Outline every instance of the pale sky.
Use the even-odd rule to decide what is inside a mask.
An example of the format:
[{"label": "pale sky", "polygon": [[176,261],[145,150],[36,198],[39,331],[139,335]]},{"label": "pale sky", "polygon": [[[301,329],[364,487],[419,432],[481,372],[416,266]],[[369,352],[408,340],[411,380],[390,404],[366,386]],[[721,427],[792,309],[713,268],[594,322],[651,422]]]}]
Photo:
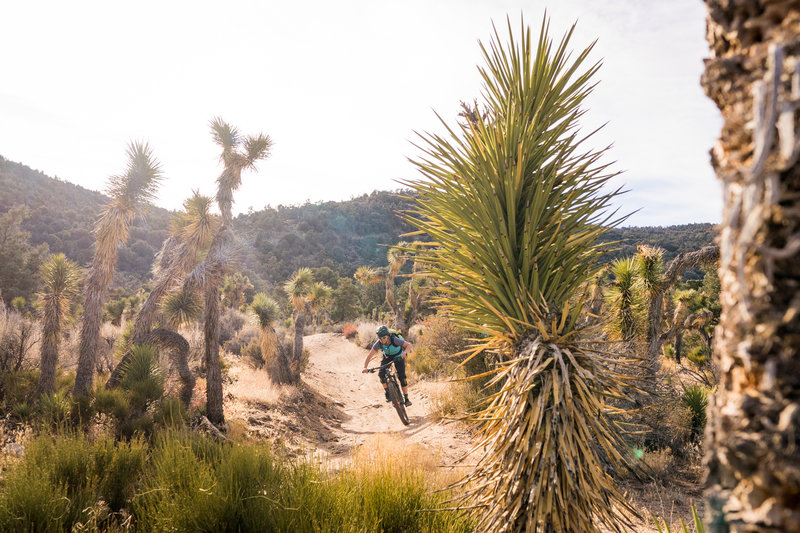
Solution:
[{"label": "pale sky", "polygon": [[233,211],[351,198],[374,190],[397,190],[397,180],[417,177],[407,158],[417,156],[415,131],[443,132],[434,111],[452,122],[460,100],[480,99],[481,83],[476,66],[482,63],[478,40],[488,44],[494,20],[504,37],[507,14],[517,28],[521,13],[537,33],[545,8],[551,17],[551,34],[558,38],[577,20],[572,47],[576,52],[598,38],[592,59],[603,61],[597,91],[588,99],[582,129],[586,132],[607,122],[590,146],[614,145],[607,157],[622,174],[616,183],[630,191],[618,201],[623,212],[638,210],[625,225],[668,225],[695,222],[720,222],[721,192],[707,156],[722,124],[715,105],[703,95],[699,80],[708,51],[705,39],[705,8],[701,0],[559,0],[554,2],[499,0],[355,0],[186,2],[141,0],[136,2],[30,1],[0,3],[0,155],[92,190],[104,190],[109,176],[124,171],[126,145],[134,139],[149,142],[166,175],[156,204],[177,210],[194,189],[213,197],[220,165],[207,123],[217,115],[246,133],[266,132],[274,141],[273,156],[259,164],[259,171],[244,173]]}]

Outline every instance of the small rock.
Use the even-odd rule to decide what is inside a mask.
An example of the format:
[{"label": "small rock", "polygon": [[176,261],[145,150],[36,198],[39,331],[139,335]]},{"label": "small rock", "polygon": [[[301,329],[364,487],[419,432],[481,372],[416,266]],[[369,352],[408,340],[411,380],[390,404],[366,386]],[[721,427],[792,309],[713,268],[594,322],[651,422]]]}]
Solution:
[{"label": "small rock", "polygon": [[23,446],[17,443],[10,443],[3,448],[4,452],[15,456],[20,457],[24,456],[25,450]]},{"label": "small rock", "polygon": [[334,401],[334,404],[340,407],[344,407],[345,404],[343,402],[339,401]]}]

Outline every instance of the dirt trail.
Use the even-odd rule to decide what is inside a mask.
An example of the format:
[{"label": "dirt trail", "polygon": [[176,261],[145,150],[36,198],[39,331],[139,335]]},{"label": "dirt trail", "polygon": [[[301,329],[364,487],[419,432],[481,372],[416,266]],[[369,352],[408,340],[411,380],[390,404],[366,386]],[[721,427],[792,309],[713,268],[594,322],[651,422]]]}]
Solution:
[{"label": "dirt trail", "polygon": [[[431,413],[432,409],[431,396],[442,390],[443,384],[421,381],[409,377],[409,394],[413,405],[406,408],[411,423],[404,427],[393,407],[385,401],[382,387],[376,373],[362,374],[363,363],[368,351],[336,334],[319,334],[306,337],[304,342],[310,353],[309,365],[303,378],[305,382],[321,394],[330,398],[340,407],[344,415],[336,431],[339,444],[348,449],[363,444],[368,437],[380,433],[389,433],[395,438],[422,445],[439,455],[444,462],[453,462],[467,451],[470,443],[470,437],[463,425],[452,421],[435,421]],[[371,361],[370,366],[376,366],[381,359],[379,354]]]},{"label": "dirt trail", "polygon": [[[444,465],[453,463],[469,450],[471,438],[465,425],[456,421],[444,420],[436,421],[432,413],[432,398],[440,394],[444,387],[443,383],[421,381],[409,375],[409,392],[413,405],[407,408],[410,424],[404,427],[393,407],[384,401],[384,394],[376,373],[366,374],[361,372],[368,351],[345,339],[339,334],[323,333],[304,337],[304,346],[310,353],[309,363],[303,375],[301,387],[276,390],[260,401],[251,397],[247,399],[236,384],[245,373],[252,374],[251,370],[236,366],[230,370],[235,381],[226,400],[226,410],[230,418],[244,420],[250,431],[269,439],[282,441],[293,448],[314,449],[333,458],[346,458],[356,448],[378,435],[385,435],[395,440],[422,446]],[[380,359],[376,355],[369,366],[375,366]]]}]

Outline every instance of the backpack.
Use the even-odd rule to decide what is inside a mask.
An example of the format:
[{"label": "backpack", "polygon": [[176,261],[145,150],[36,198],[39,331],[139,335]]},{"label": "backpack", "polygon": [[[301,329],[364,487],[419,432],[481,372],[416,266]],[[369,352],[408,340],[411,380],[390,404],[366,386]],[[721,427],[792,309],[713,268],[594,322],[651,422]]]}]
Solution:
[{"label": "backpack", "polygon": [[[382,349],[384,357],[392,357],[397,355],[402,352],[402,346],[394,346],[394,340],[397,339],[404,341],[404,338],[401,333],[397,330],[389,328],[390,338],[390,343],[386,346],[382,345]],[[391,353],[394,349],[398,349],[397,353]]]}]

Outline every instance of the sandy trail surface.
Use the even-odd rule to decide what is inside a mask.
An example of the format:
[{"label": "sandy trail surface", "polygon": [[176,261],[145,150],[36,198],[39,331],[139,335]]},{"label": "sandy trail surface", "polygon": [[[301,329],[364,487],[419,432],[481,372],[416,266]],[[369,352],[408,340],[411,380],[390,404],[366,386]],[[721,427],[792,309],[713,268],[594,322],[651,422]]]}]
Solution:
[{"label": "sandy trail surface", "polygon": [[[331,398],[342,411],[342,420],[336,431],[338,443],[342,449],[351,449],[364,443],[367,438],[376,434],[389,434],[394,438],[421,445],[438,455],[446,463],[455,461],[468,451],[471,437],[463,424],[454,421],[442,420],[437,421],[432,414],[434,397],[441,394],[445,384],[416,380],[409,375],[409,395],[413,405],[406,407],[410,425],[404,426],[392,405],[385,401],[383,390],[376,373],[362,374],[363,364],[368,351],[336,334],[317,334],[305,338],[305,345],[310,353],[309,365],[304,376],[304,381],[321,394]],[[370,363],[370,367],[378,366],[381,357],[378,353]]]},{"label": "sandy trail surface", "polygon": [[[446,383],[420,380],[409,373],[409,394],[413,405],[407,407],[410,425],[403,425],[394,408],[385,401],[382,387],[376,373],[361,373],[368,351],[334,333],[322,333],[304,337],[304,347],[311,353],[300,387],[273,387],[262,371],[255,371],[235,364],[230,372],[233,384],[226,398],[226,411],[229,420],[239,419],[245,422],[250,432],[268,439],[280,441],[294,449],[323,454],[335,459],[345,459],[357,448],[381,436],[412,445],[417,445],[442,465],[451,465],[468,452],[472,442],[470,432],[463,423],[452,420],[439,420],[433,415],[434,401],[446,392]],[[369,366],[378,366],[381,356],[376,354]],[[260,383],[257,372],[262,372]],[[463,461],[463,466],[472,459]],[[243,386],[249,380],[251,385]]]}]

